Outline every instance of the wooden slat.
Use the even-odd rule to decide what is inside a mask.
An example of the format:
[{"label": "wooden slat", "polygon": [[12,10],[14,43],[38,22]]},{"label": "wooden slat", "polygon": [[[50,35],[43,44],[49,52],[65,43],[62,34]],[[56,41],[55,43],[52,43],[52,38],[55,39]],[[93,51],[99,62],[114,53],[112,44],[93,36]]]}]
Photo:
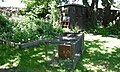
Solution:
[{"label": "wooden slat", "polygon": [[61,41],[58,39],[46,39],[44,40],[39,40],[31,42],[21,44],[20,47],[23,48],[27,48],[33,46],[38,46],[43,43],[47,43],[56,44],[70,44],[74,42],[72,41]]},{"label": "wooden slat", "polygon": [[66,40],[59,38],[61,37],[54,39],[44,39],[31,42],[21,44],[20,47],[23,48],[27,48],[33,46],[38,46],[43,43],[47,43],[56,44],[62,44],[66,45],[69,44],[70,45],[76,43],[76,41],[77,41],[81,38],[82,34],[78,34],[74,37],[72,37],[74,38],[69,40],[65,39]]}]

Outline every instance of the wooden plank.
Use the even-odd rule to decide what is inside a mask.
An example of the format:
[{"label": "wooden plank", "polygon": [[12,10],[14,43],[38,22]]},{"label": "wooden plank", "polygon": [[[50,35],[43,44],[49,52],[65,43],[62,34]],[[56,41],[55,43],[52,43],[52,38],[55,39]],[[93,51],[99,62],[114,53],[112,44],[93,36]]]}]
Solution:
[{"label": "wooden plank", "polygon": [[46,43],[57,44],[70,45],[75,43],[77,41],[72,40],[74,41],[63,40],[57,39],[45,39],[43,40],[39,40],[31,42],[21,44],[20,47],[23,48],[27,48],[33,46],[38,46],[43,43]]},{"label": "wooden plank", "polygon": [[43,43],[47,43],[45,44],[49,43],[54,44],[59,44],[70,45],[75,43],[80,39],[81,39],[82,34],[78,34],[74,37],[73,38],[73,39],[70,38],[69,40],[67,39],[55,38],[57,39],[47,39],[39,40],[31,42],[21,44],[20,47],[23,48],[27,48],[33,46],[38,46]]},{"label": "wooden plank", "polygon": [[38,46],[43,43],[47,43],[45,44],[49,43],[54,44],[70,44],[74,42],[72,41],[61,41],[58,39],[45,39],[43,40],[39,40],[31,42],[21,44],[20,47],[23,48],[27,48],[33,46]]},{"label": "wooden plank", "polygon": [[20,48],[26,48],[34,46],[38,46],[40,43],[39,39],[38,41],[28,42],[29,43],[24,43],[20,45]]}]

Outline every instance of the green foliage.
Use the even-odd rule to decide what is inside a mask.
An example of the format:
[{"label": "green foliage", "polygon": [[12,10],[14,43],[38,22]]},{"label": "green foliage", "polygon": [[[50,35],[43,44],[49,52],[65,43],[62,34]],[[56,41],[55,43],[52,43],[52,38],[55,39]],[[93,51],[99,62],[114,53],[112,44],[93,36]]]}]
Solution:
[{"label": "green foliage", "polygon": [[[85,37],[85,46],[83,55],[81,55],[79,60],[77,64],[75,70],[74,68],[74,72],[101,72],[105,71],[112,72],[119,72],[120,64],[119,58],[120,56],[120,46],[117,46],[120,44],[117,44],[120,40],[117,40],[113,38],[99,37],[97,35],[97,40],[96,38],[95,40],[96,36],[92,36],[92,38],[91,35]],[[20,49],[13,47],[7,46],[9,45],[4,45],[0,44],[0,67],[2,72],[7,72],[11,71],[15,72],[19,71],[20,72],[70,72],[71,68],[70,70],[64,68],[63,65],[62,65],[55,67],[55,65],[51,66],[50,65],[45,59],[44,55],[45,53],[45,49],[44,51],[45,46],[41,45],[38,47],[34,47],[26,49]],[[52,55],[50,54],[53,54],[53,49],[54,51],[55,47],[54,45],[49,45],[48,48],[48,57]],[[66,61],[62,60],[62,63]],[[115,41],[117,43],[114,43],[114,39]],[[59,60],[56,57],[57,61]],[[59,61],[60,63],[61,65],[61,61]],[[112,46],[114,45],[115,47]],[[47,64],[45,63],[47,62]],[[67,64],[66,66],[68,66]],[[86,38],[87,37],[89,38]],[[6,70],[3,70],[4,69]]]},{"label": "green foliage", "polygon": [[120,28],[118,28],[117,24],[112,25],[107,27],[101,26],[92,26],[92,25],[88,23],[87,28],[86,26],[86,30],[88,33],[99,34],[104,36],[115,35],[120,35]]},{"label": "green foliage", "polygon": [[44,0],[46,1],[42,0],[43,1],[36,0],[30,1],[26,0],[24,1],[27,6],[26,10],[25,8],[26,15],[32,15],[37,18],[41,18],[42,16],[44,19],[49,12],[48,10],[49,8],[48,4],[50,3],[50,0]]},{"label": "green foliage", "polygon": [[12,39],[19,42],[25,42],[30,40],[34,40],[35,39],[37,34],[38,34],[36,30],[36,25],[34,21],[29,19],[28,17],[23,17],[20,19],[15,21],[14,25],[13,26],[13,32]]},{"label": "green foliage", "polygon": [[59,15],[57,8],[57,2],[55,0],[51,1],[53,0],[45,0],[47,1],[41,0],[43,1],[35,0],[31,1],[25,0],[25,1],[27,5],[27,7],[25,11],[20,11],[24,13],[25,14],[21,14],[24,16],[21,16],[17,19],[13,19],[9,20],[4,17],[5,16],[0,16],[0,23],[3,23],[0,26],[1,27],[0,30],[1,28],[0,34],[2,38],[7,39],[11,39],[15,41],[16,42],[26,42],[38,39],[45,38],[55,37],[57,35],[62,32],[62,29],[59,24],[59,20],[58,22],[60,16]]},{"label": "green foliage", "polygon": [[97,26],[94,25],[96,24],[91,24],[91,22],[86,22],[86,27],[85,27],[87,32],[91,33],[92,31],[94,34],[93,30],[94,32]]},{"label": "green foliage", "polygon": [[57,1],[55,0],[41,0],[43,1],[35,0],[31,1],[25,0],[25,2],[27,6],[27,8],[25,10],[25,15],[27,16],[31,16],[37,18],[46,18],[52,20],[53,24],[54,22],[55,24],[60,17],[59,14],[58,10],[59,11],[57,7]]},{"label": "green foliage", "polygon": [[8,38],[6,37],[11,38],[11,35],[10,37],[12,30],[12,26],[13,22],[8,20],[8,19],[1,14],[0,15],[0,37],[3,36],[1,37]]},{"label": "green foliage", "polygon": [[30,16],[31,15],[37,18],[41,18],[41,17],[45,18],[45,16],[49,13],[47,7],[44,5],[35,5],[37,6],[33,6],[27,13],[26,11],[26,15]]},{"label": "green foliage", "polygon": [[[51,20],[41,18],[41,19],[33,17],[31,17],[23,16],[18,19],[10,20],[7,19],[3,16],[2,15],[0,20],[1,22],[2,24],[0,24],[2,26],[0,26],[1,28],[0,33],[2,34],[0,34],[2,38],[6,39],[10,39],[15,41],[16,42],[26,42],[35,40],[43,38],[48,38],[52,37],[52,38],[61,33],[62,32],[62,28],[57,24],[55,24],[53,25]],[[3,21],[4,21],[3,24],[2,21]]]},{"label": "green foliage", "polygon": [[47,38],[54,37],[60,33],[61,32],[62,32],[61,28],[59,26],[55,27],[53,27],[53,26],[50,22],[42,20],[43,19],[39,20],[40,19],[36,20],[31,20],[26,18],[25,17],[23,21],[23,19],[16,21],[15,22],[12,27],[12,30],[5,33],[6,32],[2,31],[3,33],[2,32],[2,37],[6,39],[11,39],[15,41],[16,42],[27,42],[33,40],[44,38]]},{"label": "green foliage", "polygon": [[74,24],[71,31],[75,33],[79,33],[77,32],[80,31],[79,25],[78,27],[76,24]]},{"label": "green foliage", "polygon": [[110,34],[117,35],[119,35],[118,31],[119,33],[120,31],[120,30],[116,24],[114,25],[113,25],[109,27],[108,28],[109,32],[110,30]]},{"label": "green foliage", "polygon": [[1,14],[0,15],[0,26],[1,28],[0,29],[3,29],[3,26],[5,29],[5,27],[9,28],[10,27],[9,23],[10,25],[10,21]]},{"label": "green foliage", "polygon": [[20,19],[15,21],[13,29],[13,34],[12,39],[17,41],[20,42],[27,42],[33,40],[44,38],[47,38],[54,37],[60,33],[61,32],[62,32],[61,28],[58,26],[54,27],[50,21],[46,19],[47,20],[40,18],[42,19],[35,18],[33,17],[32,19],[28,17],[23,17]]},{"label": "green foliage", "polygon": [[47,5],[51,8],[49,10],[50,14],[47,14],[48,18],[50,18],[51,21],[52,19],[52,23],[55,24],[57,23],[55,22],[59,22],[57,21],[61,19],[60,18],[59,11],[57,7],[57,2],[53,0],[54,1],[52,1]]}]

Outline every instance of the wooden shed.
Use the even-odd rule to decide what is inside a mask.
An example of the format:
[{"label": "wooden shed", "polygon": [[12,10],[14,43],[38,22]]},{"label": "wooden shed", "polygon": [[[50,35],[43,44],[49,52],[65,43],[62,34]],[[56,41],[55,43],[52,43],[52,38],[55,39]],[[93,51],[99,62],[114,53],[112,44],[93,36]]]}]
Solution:
[{"label": "wooden shed", "polygon": [[67,4],[63,5],[60,5],[59,7],[61,12],[62,18],[61,19],[61,23],[63,28],[67,28],[71,29],[75,26],[78,26],[80,28],[78,29],[84,30],[85,26],[85,21],[87,20],[87,16],[88,17],[86,12],[87,10],[86,11],[87,8],[82,5],[76,4]]}]

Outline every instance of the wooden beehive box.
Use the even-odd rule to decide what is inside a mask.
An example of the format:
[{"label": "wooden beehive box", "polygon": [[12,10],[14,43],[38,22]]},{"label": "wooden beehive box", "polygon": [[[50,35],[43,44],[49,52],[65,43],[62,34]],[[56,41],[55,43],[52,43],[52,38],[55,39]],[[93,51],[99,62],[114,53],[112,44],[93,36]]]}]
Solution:
[{"label": "wooden beehive box", "polygon": [[70,45],[59,45],[58,48],[58,54],[60,58],[67,58],[71,57],[72,53],[72,49]]}]

